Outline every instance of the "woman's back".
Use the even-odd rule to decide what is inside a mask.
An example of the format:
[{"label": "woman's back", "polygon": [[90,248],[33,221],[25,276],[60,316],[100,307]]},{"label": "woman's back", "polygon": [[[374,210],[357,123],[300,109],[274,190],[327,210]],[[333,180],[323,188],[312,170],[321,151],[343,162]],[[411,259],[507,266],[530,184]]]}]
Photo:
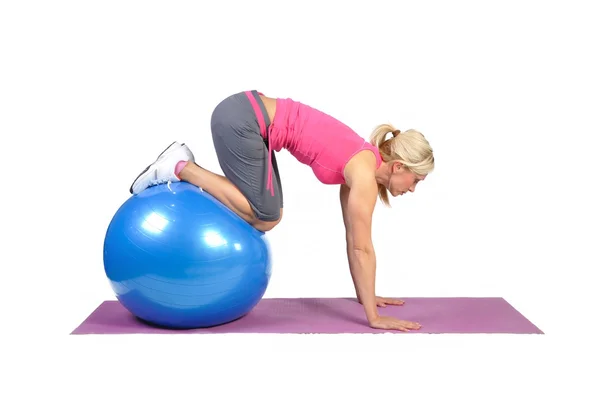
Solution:
[{"label": "woman's back", "polygon": [[316,177],[324,184],[341,184],[345,182],[343,171],[346,164],[355,154],[362,150],[370,150],[375,154],[377,161],[377,167],[382,162],[378,149],[365,140],[344,123],[325,113],[300,102],[287,98],[270,98],[266,97],[262,100],[272,121],[269,131],[269,150],[279,151],[286,148],[298,161],[311,167]]}]

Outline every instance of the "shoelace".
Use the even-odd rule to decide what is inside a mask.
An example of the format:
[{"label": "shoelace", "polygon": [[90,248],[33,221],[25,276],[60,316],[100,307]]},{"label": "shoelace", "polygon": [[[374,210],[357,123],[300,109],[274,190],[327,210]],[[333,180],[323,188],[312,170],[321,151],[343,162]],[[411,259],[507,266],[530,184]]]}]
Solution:
[{"label": "shoelace", "polygon": [[158,174],[158,170],[155,170],[154,173],[154,179],[150,180],[149,185],[154,186],[154,185],[158,185],[171,182],[170,181],[170,178],[166,177],[159,179],[160,178],[156,178]]},{"label": "shoelace", "polygon": [[172,182],[171,181],[170,179],[166,178],[165,179],[161,179],[151,180],[149,183],[149,185],[153,185],[151,186],[158,185],[168,183]]}]

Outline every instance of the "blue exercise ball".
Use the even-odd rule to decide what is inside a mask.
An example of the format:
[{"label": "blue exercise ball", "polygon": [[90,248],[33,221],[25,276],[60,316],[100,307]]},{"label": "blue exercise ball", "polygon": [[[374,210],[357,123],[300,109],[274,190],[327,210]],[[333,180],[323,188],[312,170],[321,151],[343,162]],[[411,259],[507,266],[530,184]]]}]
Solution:
[{"label": "blue exercise ball", "polygon": [[209,194],[188,182],[176,182],[151,187],[125,201],[117,211],[107,228],[103,250],[104,269],[110,284],[118,300],[129,312],[148,323],[167,328],[192,328],[209,327],[233,321],[249,313],[263,297],[271,276],[271,252],[265,233],[254,228]]}]

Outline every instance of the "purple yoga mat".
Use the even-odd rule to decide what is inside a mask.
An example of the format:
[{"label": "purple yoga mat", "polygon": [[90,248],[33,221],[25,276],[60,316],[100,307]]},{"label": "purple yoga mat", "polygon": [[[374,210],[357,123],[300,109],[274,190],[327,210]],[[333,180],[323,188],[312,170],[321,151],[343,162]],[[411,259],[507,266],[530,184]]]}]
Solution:
[{"label": "purple yoga mat", "polygon": [[418,322],[422,326],[420,330],[407,332],[372,329],[366,322],[363,307],[354,298],[265,298],[246,316],[230,323],[209,328],[185,330],[170,330],[150,326],[138,320],[117,301],[105,301],[80,325],[70,334],[180,334],[255,333],[319,333],[323,334],[342,333],[502,333],[520,334],[544,334],[541,330],[528,320],[502,298],[411,298],[403,299],[404,305],[379,308],[380,314]]}]

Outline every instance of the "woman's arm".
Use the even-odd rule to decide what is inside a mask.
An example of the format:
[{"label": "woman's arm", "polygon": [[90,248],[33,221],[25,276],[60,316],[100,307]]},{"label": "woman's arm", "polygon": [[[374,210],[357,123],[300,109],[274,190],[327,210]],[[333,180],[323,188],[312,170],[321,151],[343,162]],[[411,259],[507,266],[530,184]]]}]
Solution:
[{"label": "woman's arm", "polygon": [[364,307],[368,321],[370,326],[378,329],[407,331],[420,329],[421,325],[415,322],[402,320],[391,317],[379,315],[377,309],[377,298],[375,293],[376,259],[371,234],[372,217],[377,198],[378,188],[373,175],[374,158],[369,165],[369,160],[357,158],[350,161],[346,167],[345,174],[347,186],[342,185],[340,189],[340,198],[346,233],[347,251],[351,274],[359,300]]},{"label": "woman's arm", "polygon": [[371,172],[370,176],[367,171],[354,173],[349,183],[350,187],[342,185],[340,189],[340,199],[346,232],[347,252],[350,269],[358,298],[364,307],[367,318],[370,324],[379,317],[377,309],[375,291],[376,259],[371,237],[371,230],[372,216],[377,196],[377,186]]},{"label": "woman's arm", "polygon": [[[350,232],[350,223],[348,211],[348,201],[350,190],[347,185],[342,184],[340,187],[340,201],[345,229],[346,251],[349,265],[352,268],[354,260],[353,251],[353,244],[352,235]],[[358,290],[355,283],[355,288],[356,294],[358,301],[362,303]]]}]

